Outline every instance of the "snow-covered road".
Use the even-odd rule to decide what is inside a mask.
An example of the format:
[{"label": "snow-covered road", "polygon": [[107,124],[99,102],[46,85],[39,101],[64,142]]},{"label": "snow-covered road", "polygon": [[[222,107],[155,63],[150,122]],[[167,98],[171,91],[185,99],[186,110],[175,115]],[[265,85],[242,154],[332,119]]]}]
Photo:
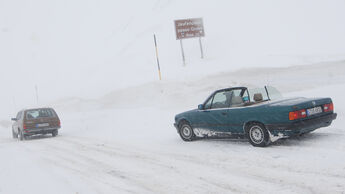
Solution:
[{"label": "snow-covered road", "polygon": [[62,135],[56,138],[47,137],[39,137],[23,142],[3,138],[0,144],[1,160],[1,193],[112,193],[116,192],[133,193],[215,193],[237,192],[250,193],[262,192],[335,193],[342,193],[345,189],[345,170],[344,159],[345,145],[344,141],[345,135],[339,129],[331,127],[311,134],[301,138],[281,141],[268,148],[261,149],[252,147],[244,140],[206,140],[189,143],[181,142],[177,136],[172,136],[166,144],[157,144],[145,145],[140,143],[130,142],[126,144],[76,136]]},{"label": "snow-covered road", "polygon": [[345,104],[343,100],[345,84],[341,83],[328,86],[315,86],[311,89],[291,91],[285,93],[286,96],[327,96],[332,97],[338,117],[336,121],[329,128],[323,128],[302,137],[278,141],[269,147],[265,148],[252,147],[245,139],[210,139],[191,142],[184,142],[180,139],[172,125],[174,116],[182,107],[176,102],[170,106],[138,106],[138,108],[112,108],[71,111],[59,111],[63,125],[59,136],[53,138],[49,135],[35,137],[23,142],[11,138],[10,128],[0,127],[0,193],[264,193],[345,193],[345,117]]}]

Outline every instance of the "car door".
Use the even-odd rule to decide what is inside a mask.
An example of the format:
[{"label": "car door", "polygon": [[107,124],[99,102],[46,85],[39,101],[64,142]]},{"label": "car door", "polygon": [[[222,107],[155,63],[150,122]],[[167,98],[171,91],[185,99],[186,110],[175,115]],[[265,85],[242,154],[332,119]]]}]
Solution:
[{"label": "car door", "polygon": [[234,134],[242,134],[243,132],[243,126],[245,118],[246,118],[247,108],[244,106],[245,102],[249,97],[247,90],[239,89],[235,90],[233,90],[232,95],[231,95],[230,106],[228,110],[228,119],[229,131]]},{"label": "car door", "polygon": [[223,90],[225,91],[220,91],[214,94],[205,105],[204,110],[200,110],[198,115],[200,123],[201,128],[219,132],[229,132],[228,118],[229,100],[231,95],[231,91],[227,90]]},{"label": "car door", "polygon": [[22,111],[21,111],[17,113],[16,118],[16,122],[15,120],[12,126],[13,130],[16,134],[18,134],[18,130],[20,126],[22,115]]}]

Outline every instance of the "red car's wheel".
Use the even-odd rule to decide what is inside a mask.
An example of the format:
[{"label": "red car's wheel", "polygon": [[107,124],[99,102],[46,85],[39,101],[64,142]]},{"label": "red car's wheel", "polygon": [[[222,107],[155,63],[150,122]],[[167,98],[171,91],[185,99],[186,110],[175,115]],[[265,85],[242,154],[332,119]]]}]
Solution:
[{"label": "red car's wheel", "polygon": [[52,132],[52,136],[54,137],[58,135],[58,130],[57,129]]},{"label": "red car's wheel", "polygon": [[21,141],[25,140],[25,137],[22,130],[19,130],[18,133],[18,139]]},{"label": "red car's wheel", "polygon": [[12,136],[14,139],[18,138],[18,136],[13,130],[12,128]]}]

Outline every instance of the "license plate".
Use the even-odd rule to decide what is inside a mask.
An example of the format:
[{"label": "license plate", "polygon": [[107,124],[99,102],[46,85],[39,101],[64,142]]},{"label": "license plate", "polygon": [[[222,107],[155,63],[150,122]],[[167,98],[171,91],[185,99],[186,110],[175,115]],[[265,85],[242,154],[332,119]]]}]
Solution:
[{"label": "license plate", "polygon": [[49,126],[49,123],[40,123],[42,124],[37,124],[36,127],[45,127]]},{"label": "license plate", "polygon": [[308,116],[317,114],[322,112],[322,108],[319,106],[320,107],[316,107],[308,109],[307,110],[307,114]]}]

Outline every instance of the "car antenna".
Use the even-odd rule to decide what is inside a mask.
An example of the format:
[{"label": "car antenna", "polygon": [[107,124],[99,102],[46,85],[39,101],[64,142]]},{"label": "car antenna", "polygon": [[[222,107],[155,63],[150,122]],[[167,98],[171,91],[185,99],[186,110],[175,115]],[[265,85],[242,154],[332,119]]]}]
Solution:
[{"label": "car antenna", "polygon": [[270,100],[271,100],[266,86],[265,85],[265,90],[269,101]]}]

